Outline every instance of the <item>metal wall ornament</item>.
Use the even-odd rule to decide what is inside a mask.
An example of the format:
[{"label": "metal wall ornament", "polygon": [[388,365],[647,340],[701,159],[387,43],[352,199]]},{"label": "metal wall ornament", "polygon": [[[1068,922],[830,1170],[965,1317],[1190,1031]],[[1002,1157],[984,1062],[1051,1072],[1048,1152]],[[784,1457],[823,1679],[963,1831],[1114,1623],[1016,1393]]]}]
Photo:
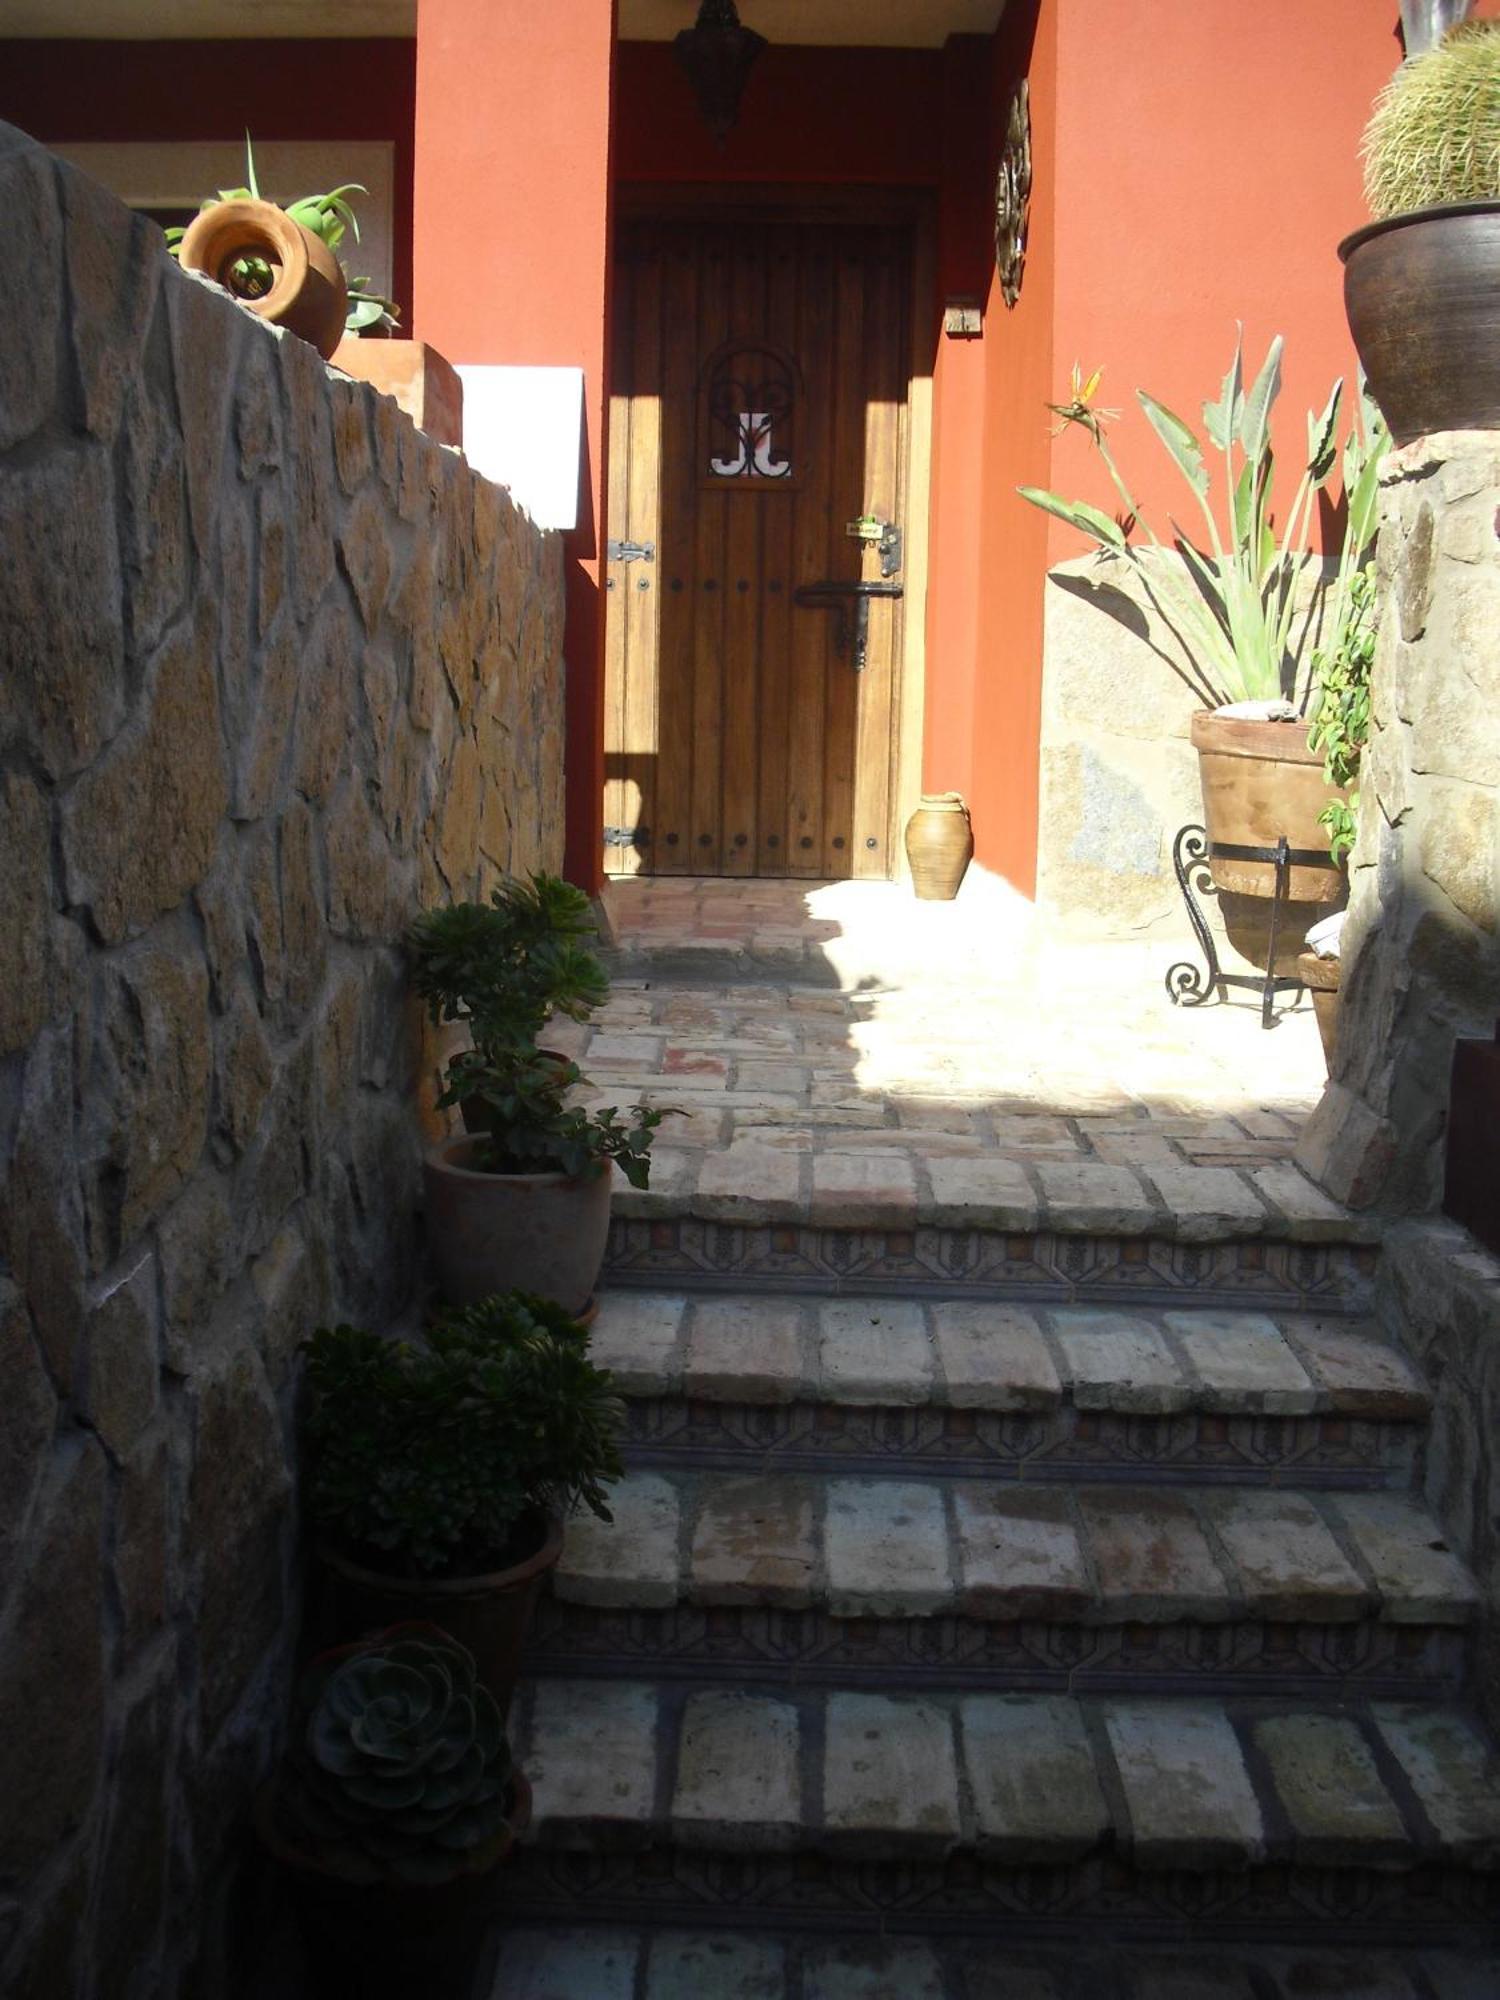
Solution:
[{"label": "metal wall ornament", "polygon": [[1014,308],[1021,291],[1027,239],[1032,175],[1029,81],[1023,77],[1015,87],[1009,103],[995,189],[995,242],[997,267],[1002,295],[1007,308]]},{"label": "metal wall ornament", "polygon": [[796,370],[788,358],[770,349],[737,346],[721,351],[709,366],[706,399],[709,432],[707,472],[714,479],[786,480],[792,476]]}]

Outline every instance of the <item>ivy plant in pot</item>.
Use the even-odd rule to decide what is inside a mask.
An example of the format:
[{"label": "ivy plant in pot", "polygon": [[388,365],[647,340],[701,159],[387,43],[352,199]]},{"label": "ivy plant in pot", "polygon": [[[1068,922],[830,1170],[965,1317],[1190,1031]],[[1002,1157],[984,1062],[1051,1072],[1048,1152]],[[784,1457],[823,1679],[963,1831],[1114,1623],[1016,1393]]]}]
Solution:
[{"label": "ivy plant in pot", "polygon": [[275,1775],[256,1800],[260,1839],[289,1877],[317,1992],[345,2000],[465,2000],[484,1929],[493,1914],[499,1870],[530,1817],[530,1786],[511,1760],[502,1714],[469,1652],[436,1625],[414,1621],[320,1656],[311,1663],[295,1692],[288,1747]]},{"label": "ivy plant in pot", "polygon": [[542,1584],[561,1553],[563,1518],[579,1503],[607,1521],[606,1487],[621,1471],[617,1442],[622,1411],[609,1377],[588,1359],[588,1331],[550,1301],[509,1293],[439,1317],[419,1346],[346,1325],[318,1330],[306,1345],[307,1435],[311,1453],[308,1502],[325,1579],[328,1623],[339,1637],[412,1617],[438,1621],[473,1651],[485,1683],[503,1707],[508,1703],[527,1626]]},{"label": "ivy plant in pot", "polygon": [[517,1288],[556,1299],[573,1312],[585,1311],[602,1262],[609,1225],[612,1164],[638,1189],[648,1185],[650,1145],[664,1112],[643,1107],[590,1109],[571,1100],[586,1079],[575,1061],[539,1045],[549,1020],[586,1021],[608,994],[603,966],[585,941],[595,927],[584,893],[554,877],[538,872],[525,881],[506,879],[488,904],[463,903],[418,918],[409,936],[414,983],[436,1024],[460,1023],[473,1043],[449,1061],[439,1107],[459,1106],[466,1130],[430,1150],[425,1165],[427,1235],[442,1295],[456,1305]]},{"label": "ivy plant in pot", "polygon": [[1500,427],[1500,19],[1462,21],[1433,43],[1411,53],[1377,100],[1363,143],[1366,203],[1374,220],[1341,242],[1346,310],[1362,366],[1398,445],[1435,431]]},{"label": "ivy plant in pot", "polygon": [[[1258,898],[1276,894],[1276,864],[1247,856],[1243,850],[1273,848],[1284,835],[1293,854],[1285,894],[1292,903],[1333,904],[1342,898],[1345,882],[1319,825],[1331,795],[1321,757],[1307,742],[1313,650],[1336,653],[1355,610],[1354,582],[1376,527],[1380,459],[1386,440],[1377,412],[1365,403],[1340,449],[1342,383],[1335,383],[1322,413],[1308,415],[1306,459],[1278,536],[1274,523],[1271,413],[1279,392],[1283,341],[1277,336],[1253,382],[1245,386],[1240,342],[1217,397],[1203,405],[1204,427],[1216,470],[1191,426],[1144,390],[1137,392],[1141,410],[1190,488],[1194,512],[1191,529],[1172,521],[1165,540],[1154,533],[1118,468],[1105,429],[1116,413],[1095,406],[1098,375],[1083,383],[1075,367],[1071,400],[1051,407],[1063,428],[1081,426],[1093,440],[1121,505],[1121,517],[1038,488],[1021,487],[1022,497],[1091,537],[1107,558],[1130,566],[1146,601],[1181,645],[1180,674],[1202,705],[1189,729],[1198,756],[1211,872],[1219,890]],[[1318,504],[1341,465],[1344,530],[1332,574],[1311,575],[1310,542]]]}]

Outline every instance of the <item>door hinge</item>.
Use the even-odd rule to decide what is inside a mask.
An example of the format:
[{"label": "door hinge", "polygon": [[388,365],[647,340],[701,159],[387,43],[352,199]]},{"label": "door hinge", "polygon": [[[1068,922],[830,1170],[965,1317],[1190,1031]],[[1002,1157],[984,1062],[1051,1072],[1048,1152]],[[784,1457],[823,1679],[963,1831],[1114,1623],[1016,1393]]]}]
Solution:
[{"label": "door hinge", "polygon": [[650,837],[649,830],[643,826],[634,828],[614,826],[606,826],[603,830],[603,845],[607,848],[615,848],[626,849],[634,847],[644,847],[649,843]]},{"label": "door hinge", "polygon": [[638,560],[655,561],[656,543],[612,539],[607,542],[607,560],[612,561],[623,561],[628,562]]}]

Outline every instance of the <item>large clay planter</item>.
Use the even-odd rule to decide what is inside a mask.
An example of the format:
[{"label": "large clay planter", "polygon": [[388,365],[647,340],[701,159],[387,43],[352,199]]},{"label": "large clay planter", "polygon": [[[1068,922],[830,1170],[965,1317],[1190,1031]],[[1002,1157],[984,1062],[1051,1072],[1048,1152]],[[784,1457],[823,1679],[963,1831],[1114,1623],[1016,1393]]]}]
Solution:
[{"label": "large clay planter", "polygon": [[1500,428],[1500,200],[1443,206],[1393,217],[1357,231],[1340,243],[1347,318],[1369,385],[1398,446],[1436,431]]},{"label": "large clay planter", "polygon": [[905,830],[905,844],[915,896],[921,900],[952,900],[956,895],[975,849],[968,811],[961,794],[951,793],[923,795]]},{"label": "large clay planter", "polygon": [[518,1675],[521,1652],[544,1581],[559,1560],[563,1545],[563,1523],[551,1518],[534,1524],[541,1543],[532,1555],[510,1568],[456,1579],[411,1579],[396,1577],[361,1566],[327,1543],[319,1543],[318,1554],[327,1581],[326,1622],[336,1644],[373,1632],[416,1619],[440,1626],[473,1653],[480,1678],[504,1714],[508,1708]]},{"label": "large clay planter", "polygon": [[1199,711],[1191,721],[1191,740],[1199,756],[1205,827],[1210,845],[1209,866],[1219,891],[1268,899],[1276,894],[1276,864],[1212,849],[1273,849],[1283,835],[1294,857],[1284,894],[1289,902],[1322,905],[1338,902],[1346,889],[1343,872],[1328,856],[1328,834],[1318,816],[1336,794],[1325,779],[1322,754],[1308,749],[1306,723],[1240,720]]},{"label": "large clay planter", "polygon": [[451,364],[435,349],[423,342],[403,339],[346,336],[332,356],[333,365],[391,398],[435,442],[457,447],[463,443],[463,383]]},{"label": "large clay planter", "polygon": [[482,1136],[466,1135],[446,1140],[428,1151],[425,1163],[427,1237],[442,1295],[452,1305],[468,1305],[499,1291],[524,1290],[554,1301],[575,1315],[588,1304],[603,1260],[610,1219],[611,1180],[606,1166],[578,1179],[559,1173],[500,1175],[475,1171],[473,1163],[486,1143]]},{"label": "large clay planter", "polygon": [[1303,984],[1310,991],[1327,1067],[1331,1072],[1336,1057],[1340,976],[1340,960],[1323,958],[1311,951],[1304,951],[1297,958],[1297,972]]},{"label": "large clay planter", "polygon": [[532,1793],[524,1772],[513,1770],[508,1839],[501,1853],[476,1870],[458,1872],[449,1881],[424,1886],[390,1881],[353,1883],[287,1839],[276,1822],[274,1786],[264,1786],[254,1802],[255,1829],[265,1849],[287,1874],[317,2000],[461,2000],[469,2000],[478,1954],[500,1903],[502,1869],[531,1818]]},{"label": "large clay planter", "polygon": [[[325,359],[332,356],[342,340],[348,309],[347,284],[338,259],[319,238],[270,202],[245,200],[219,203],[200,213],[186,230],[179,249],[179,261],[184,269],[200,272],[219,283],[258,316],[289,329],[314,345]],[[270,291],[255,296],[234,269],[237,261],[248,256],[261,259],[272,268]]]}]

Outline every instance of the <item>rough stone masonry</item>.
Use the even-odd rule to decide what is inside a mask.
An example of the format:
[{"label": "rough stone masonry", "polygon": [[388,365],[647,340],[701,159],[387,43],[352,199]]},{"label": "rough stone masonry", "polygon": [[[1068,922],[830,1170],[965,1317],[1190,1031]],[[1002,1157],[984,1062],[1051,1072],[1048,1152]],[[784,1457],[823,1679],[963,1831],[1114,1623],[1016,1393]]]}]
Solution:
[{"label": "rough stone masonry", "polygon": [[478,894],[499,870],[558,865],[561,847],[561,552],[458,456],[427,441],[386,397],[330,373],[313,350],[175,270],[154,228],[10,127],[0,129],[0,855],[0,1801],[0,1988],[13,2000],[221,1993],[214,1899],[246,1834],[248,1798],[271,1753],[297,1617],[289,1381],[297,1341],[321,1318],[388,1314],[410,1286],[418,1141],[413,1090],[421,1028],[405,998],[397,941],[411,914],[438,896]]}]

